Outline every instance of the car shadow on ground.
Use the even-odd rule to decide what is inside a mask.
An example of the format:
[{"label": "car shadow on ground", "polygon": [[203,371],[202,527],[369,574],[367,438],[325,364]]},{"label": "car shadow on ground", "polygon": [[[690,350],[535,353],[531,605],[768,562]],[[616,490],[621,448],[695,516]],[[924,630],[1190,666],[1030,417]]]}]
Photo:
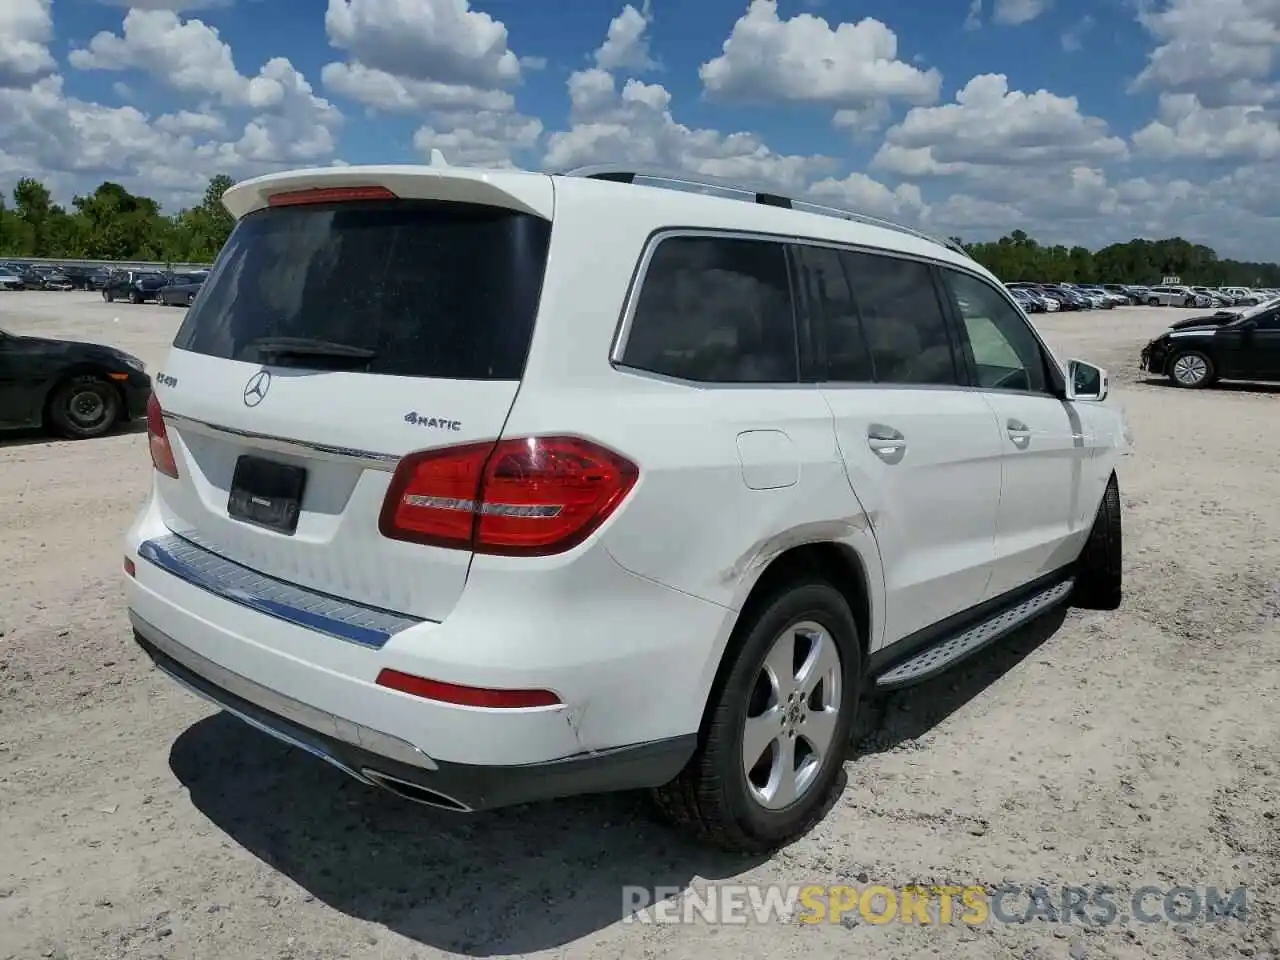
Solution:
[{"label": "car shadow on ground", "polygon": [[77,440],[68,439],[50,431],[38,428],[26,428],[10,431],[0,432],[0,450],[25,446],[48,444],[90,443],[96,440],[102,440],[122,435],[143,434],[147,429],[145,418],[139,417],[118,426],[100,437]]},{"label": "car shadow on ground", "polygon": [[922,683],[896,691],[874,694],[867,699],[859,721],[858,734],[846,755],[849,760],[876,753],[888,751],[906,742],[919,739],[1032,655],[1060,629],[1069,613],[1069,607],[1060,606],[988,646],[952,669]]},{"label": "car shadow on ground", "polygon": [[[1280,394],[1280,383],[1273,383],[1246,381],[1229,381],[1217,383],[1202,389],[1229,393],[1244,393],[1264,395]],[[1147,377],[1139,382],[1149,386],[1160,386],[1175,389],[1184,389],[1177,387],[1164,377]]]},{"label": "car shadow on ground", "polygon": [[[466,817],[416,805],[354,782],[326,764],[252,730],[223,712],[196,723],[181,734],[171,749],[170,766],[198,810],[237,843],[329,906],[438,949],[479,957],[520,954],[559,948],[618,923],[626,914],[623,887],[686,888],[695,877],[710,881],[738,876],[765,858],[738,856],[697,845],[657,820],[646,797],[636,794],[570,799]],[[960,669],[888,698],[882,725],[849,754],[853,757],[881,751],[922,735],[1019,663],[1057,630],[1066,613],[1058,610],[978,653]]]}]

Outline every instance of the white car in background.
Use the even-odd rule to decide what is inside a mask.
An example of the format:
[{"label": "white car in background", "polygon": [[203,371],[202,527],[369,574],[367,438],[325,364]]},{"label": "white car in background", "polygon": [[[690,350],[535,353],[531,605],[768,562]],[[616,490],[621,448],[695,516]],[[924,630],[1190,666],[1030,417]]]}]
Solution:
[{"label": "white car in background", "polygon": [[1121,516],[1116,464],[1129,436],[1101,368],[1055,357],[995,277],[953,244],[852,213],[738,188],[732,198],[684,190],[687,179],[597,169],[562,175],[417,166],[357,166],[271,174],[230,187],[223,202],[238,221],[157,374],[148,425],[154,487],[126,539],[127,602],[137,642],[163,671],[258,729],[326,760],[360,781],[444,810],[471,811],[580,793],[649,788],[668,817],[705,840],[737,850],[769,850],[807,831],[833,799],[860,697],[928,678],[1059,603],[1113,610],[1121,600]]},{"label": "white car in background", "polygon": [[1151,287],[1147,292],[1147,306],[1173,306],[1207,308],[1213,305],[1213,301],[1210,297],[1196,292],[1188,286],[1176,286],[1163,285]]}]

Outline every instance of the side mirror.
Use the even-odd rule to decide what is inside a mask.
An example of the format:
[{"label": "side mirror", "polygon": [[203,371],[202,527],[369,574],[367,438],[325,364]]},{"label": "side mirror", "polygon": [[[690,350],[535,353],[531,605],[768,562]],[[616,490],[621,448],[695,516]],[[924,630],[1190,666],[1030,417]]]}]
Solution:
[{"label": "side mirror", "polygon": [[1066,389],[1067,399],[1073,401],[1087,401],[1100,402],[1106,399],[1109,392],[1109,384],[1106,371],[1101,368],[1083,361],[1074,359],[1069,361]]}]

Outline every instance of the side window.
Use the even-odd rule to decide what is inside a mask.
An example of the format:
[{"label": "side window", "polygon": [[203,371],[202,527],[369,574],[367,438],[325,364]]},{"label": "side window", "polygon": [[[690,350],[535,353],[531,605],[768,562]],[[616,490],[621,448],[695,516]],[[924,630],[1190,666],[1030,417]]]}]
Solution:
[{"label": "side window", "polygon": [[915,385],[954,385],[959,382],[946,318],[937,296],[930,268],[923,263],[873,254],[845,251],[840,256],[860,314],[865,335],[871,351],[874,375],[876,382]]},{"label": "side window", "polygon": [[660,241],[651,257],[643,281],[621,363],[650,372],[698,382],[739,383],[781,383],[798,381],[797,340],[784,246],[780,242],[711,237],[671,237]]},{"label": "side window", "polygon": [[957,306],[976,366],[978,386],[991,389],[1006,389],[1047,393],[1047,381],[1044,356],[1037,338],[1027,323],[1007,301],[990,285],[972,276],[944,269],[943,276]]},{"label": "side window", "polygon": [[1274,310],[1270,310],[1260,315],[1257,320],[1257,325],[1256,329],[1263,330],[1280,330],[1280,311]]},{"label": "side window", "polygon": [[814,311],[820,315],[824,333],[827,370],[826,379],[832,382],[869,382],[873,379],[871,359],[852,292],[841,262],[841,253],[831,248],[799,246],[797,250],[803,282]]}]

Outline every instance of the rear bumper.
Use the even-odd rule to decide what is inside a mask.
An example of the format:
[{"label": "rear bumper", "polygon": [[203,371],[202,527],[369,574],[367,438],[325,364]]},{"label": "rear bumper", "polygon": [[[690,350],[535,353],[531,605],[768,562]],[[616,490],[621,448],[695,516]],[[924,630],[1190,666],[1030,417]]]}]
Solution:
[{"label": "rear bumper", "polygon": [[218,665],[187,648],[136,614],[131,614],[136,642],[158,667],[177,682],[263,732],[321,758],[363,783],[381,786],[406,798],[461,812],[472,812],[567,796],[652,787],[668,782],[681,771],[697,744],[695,735],[573,756],[549,762],[513,765],[477,765],[443,762],[429,757],[408,742],[348,721],[275,692]]}]

